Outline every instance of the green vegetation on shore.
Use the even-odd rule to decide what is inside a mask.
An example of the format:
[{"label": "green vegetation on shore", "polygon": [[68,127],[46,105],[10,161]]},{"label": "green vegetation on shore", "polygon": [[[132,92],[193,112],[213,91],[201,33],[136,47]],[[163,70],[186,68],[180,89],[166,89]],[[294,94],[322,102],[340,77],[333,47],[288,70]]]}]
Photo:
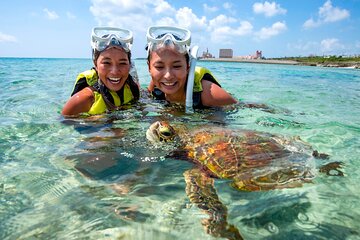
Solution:
[{"label": "green vegetation on shore", "polygon": [[292,60],[304,65],[309,65],[313,66],[317,65],[327,66],[331,66],[348,67],[355,66],[355,67],[360,65],[360,56],[351,57],[337,56],[311,56],[307,57],[291,57],[277,58],[273,58],[271,59],[282,60]]}]

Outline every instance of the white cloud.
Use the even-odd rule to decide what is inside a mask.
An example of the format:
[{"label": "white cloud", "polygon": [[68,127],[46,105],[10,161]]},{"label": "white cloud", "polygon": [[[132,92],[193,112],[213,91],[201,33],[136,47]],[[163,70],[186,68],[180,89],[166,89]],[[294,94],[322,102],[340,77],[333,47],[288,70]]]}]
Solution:
[{"label": "white cloud", "polygon": [[259,39],[267,39],[274,36],[278,35],[286,30],[287,30],[287,28],[286,23],[282,22],[275,22],[271,27],[267,28],[263,28],[259,31],[255,33],[255,36]]},{"label": "white cloud", "polygon": [[179,9],[176,14],[176,18],[178,25],[186,28],[190,28],[194,30],[195,31],[203,31],[205,28],[206,30],[206,17],[202,16],[204,17],[199,18],[191,11],[193,10],[187,7],[185,7]]},{"label": "white cloud", "polygon": [[247,21],[242,21],[241,23],[240,21],[240,26],[234,29],[235,30],[233,34],[233,35],[238,36],[242,36],[250,34],[252,31],[253,27],[251,23]]},{"label": "white cloud", "polygon": [[172,7],[171,6],[168,2],[164,1],[159,1],[158,5],[155,6],[155,12],[156,14],[171,13],[175,13],[176,10]]},{"label": "white cloud", "polygon": [[[90,8],[90,10],[97,20],[99,25],[112,25],[131,29],[134,31],[145,32],[147,27],[154,24],[161,25],[167,24],[190,28],[193,30],[206,28],[206,17],[197,17],[190,8],[186,7],[178,9],[173,8],[167,1],[161,0],[139,0],[135,1],[121,0],[116,1],[110,0],[92,0],[93,5]],[[150,12],[154,14],[147,14]]]},{"label": "white cloud", "polygon": [[162,25],[162,26],[166,25],[173,26],[177,25],[177,24],[174,18],[170,17],[164,17],[160,19],[155,22],[155,25]]},{"label": "white cloud", "polygon": [[66,14],[68,19],[74,19],[77,17],[75,15],[70,12],[67,12]]},{"label": "white cloud", "polygon": [[350,15],[349,11],[345,9],[341,9],[337,7],[333,7],[331,1],[329,0],[319,9],[319,17],[325,22],[333,22],[340,21],[349,17]]},{"label": "white cloud", "polygon": [[327,53],[339,52],[339,50],[341,50],[345,48],[345,46],[339,42],[339,40],[335,38],[331,38],[329,39],[325,39],[321,41],[320,46],[322,52]]},{"label": "white cloud", "polygon": [[254,3],[253,5],[253,9],[254,13],[259,14],[263,14],[267,17],[270,17],[281,14],[286,14],[287,10],[280,7],[280,4],[278,4],[275,2],[270,3],[266,1],[264,2],[266,3]]},{"label": "white cloud", "polygon": [[232,3],[226,2],[224,3],[223,4],[223,8],[231,14],[234,15],[236,15],[236,11],[234,10],[237,8],[234,8]]},{"label": "white cloud", "polygon": [[223,26],[223,27],[216,28],[211,34],[211,41],[216,42],[223,44],[226,44],[231,43],[232,34],[234,30],[227,26]]},{"label": "white cloud", "polygon": [[202,16],[204,17],[199,18],[191,11],[193,10],[187,7],[186,7],[178,9],[175,14],[171,14],[174,16],[167,16],[155,21],[156,26],[157,25],[166,25],[177,26],[190,29],[192,31],[203,31],[207,28],[206,21],[206,17]]},{"label": "white cloud", "polygon": [[302,26],[306,29],[317,27],[321,25],[326,23],[330,23],[340,21],[350,17],[350,13],[349,11],[345,9],[341,9],[337,7],[332,6],[331,0],[327,0],[322,7],[319,8],[318,15],[318,19],[315,21],[311,18],[306,21]]},{"label": "white cloud", "polygon": [[319,26],[322,24],[318,21],[315,21],[311,18],[306,21],[305,22],[303,25],[303,26],[305,29],[314,28]]},{"label": "white cloud", "polygon": [[296,43],[292,44],[288,44],[287,47],[289,51],[300,52],[302,53],[302,56],[317,55],[326,55],[351,54],[355,53],[353,51],[354,48],[350,46],[346,46],[340,42],[340,40],[336,38],[327,38],[329,39],[324,39],[320,42],[316,41],[309,41],[307,42],[299,41]]},{"label": "white cloud", "polygon": [[[133,32],[137,31],[143,34],[148,26],[154,24],[153,18],[151,18],[157,14],[151,15],[147,13],[152,12],[161,12],[167,6],[162,4],[163,0],[139,0],[135,1],[121,0],[113,1],[115,0],[92,0],[92,4],[90,7],[90,11],[94,16],[97,22],[97,25],[103,26],[104,25],[110,26],[114,26],[131,29]],[[160,15],[166,16],[166,12]],[[170,14],[174,14],[171,11]],[[159,7],[156,9],[157,6],[161,6]]]},{"label": "white cloud", "polygon": [[205,3],[204,5],[203,3],[203,8],[205,12],[212,13],[218,11],[218,8],[214,6],[215,7],[212,7],[208,5]]},{"label": "white cloud", "polygon": [[17,41],[16,37],[15,37],[11,35],[10,35],[0,32],[0,42],[17,42]]},{"label": "white cloud", "polygon": [[51,11],[46,8],[44,8],[43,11],[45,12],[46,16],[49,20],[55,20],[59,18],[59,17],[55,11]]},{"label": "white cloud", "polygon": [[210,24],[211,28],[211,40],[214,42],[225,44],[232,43],[234,39],[235,38],[243,36],[250,35],[252,32],[253,27],[251,23],[247,21],[242,21],[238,26],[233,28],[224,23],[226,23],[234,21],[235,20],[231,18],[227,19],[224,19],[224,16],[218,16],[217,19],[212,20]]},{"label": "white cloud", "polygon": [[228,17],[222,14],[220,15],[219,15],[213,19],[209,21],[209,28],[212,30],[214,30],[219,27],[236,22],[236,19],[231,17]]}]

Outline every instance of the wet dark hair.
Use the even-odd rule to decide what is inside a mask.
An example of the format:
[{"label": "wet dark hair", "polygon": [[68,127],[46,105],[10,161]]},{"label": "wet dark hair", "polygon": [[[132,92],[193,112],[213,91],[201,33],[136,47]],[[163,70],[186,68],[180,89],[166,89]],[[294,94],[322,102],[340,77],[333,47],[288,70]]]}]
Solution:
[{"label": "wet dark hair", "polygon": [[[102,51],[99,51],[95,49],[93,49],[92,52],[92,58],[95,66],[96,66],[96,62],[99,56]],[[127,51],[128,57],[129,62],[131,62],[131,51],[129,51],[128,53]],[[105,38],[109,36],[109,34],[106,34],[101,37]],[[104,52],[108,47],[103,50]],[[113,38],[112,39],[113,41]]]},{"label": "wet dark hair", "polygon": [[[93,49],[92,52],[92,58],[95,66],[96,64],[96,62],[99,56],[102,51],[97,51],[99,50]],[[128,52],[127,52],[129,63],[131,62],[131,51],[130,51]],[[105,51],[107,49],[109,49],[107,48],[104,50],[103,51]]]},{"label": "wet dark hair", "polygon": [[[172,33],[170,33],[175,39],[179,41],[184,40],[182,39],[178,36]],[[157,39],[161,38],[167,34],[169,33],[164,33],[159,35],[155,38]]]},{"label": "wet dark hair", "polygon": [[[190,60],[188,52],[187,54],[186,52],[185,56],[187,64],[190,64]],[[181,41],[182,39],[178,36],[172,33],[171,34],[176,40]],[[155,38],[157,39],[161,38],[167,34],[169,33],[164,33],[159,35]],[[150,55],[149,53],[147,58],[148,64],[150,61]],[[145,47],[145,50],[148,51],[148,46],[149,48],[148,43]]]},{"label": "wet dark hair", "polygon": [[[190,58],[188,53],[187,53],[184,55],[186,59],[186,62],[189,66],[190,62]],[[148,65],[150,61],[150,55],[152,54],[148,54],[147,61]]]}]

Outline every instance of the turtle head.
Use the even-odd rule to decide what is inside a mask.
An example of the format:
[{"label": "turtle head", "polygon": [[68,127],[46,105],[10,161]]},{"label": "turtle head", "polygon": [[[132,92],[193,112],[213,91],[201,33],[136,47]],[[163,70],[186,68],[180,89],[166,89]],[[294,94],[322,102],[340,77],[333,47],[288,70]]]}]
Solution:
[{"label": "turtle head", "polygon": [[147,131],[146,134],[148,140],[152,142],[166,142],[173,141],[176,134],[176,133],[173,127],[168,123],[164,121],[158,121],[151,124],[151,125]]}]

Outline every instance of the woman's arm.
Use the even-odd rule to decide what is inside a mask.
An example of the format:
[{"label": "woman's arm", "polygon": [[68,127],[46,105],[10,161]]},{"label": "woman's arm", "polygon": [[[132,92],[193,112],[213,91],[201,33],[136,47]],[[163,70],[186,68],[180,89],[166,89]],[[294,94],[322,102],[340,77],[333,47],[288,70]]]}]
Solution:
[{"label": "woman's arm", "polygon": [[89,111],[94,101],[94,97],[93,92],[89,87],[87,87],[82,90],[71,97],[64,106],[62,111],[62,115],[67,116],[75,116],[81,114],[79,113],[84,113]]},{"label": "woman's arm", "polygon": [[214,107],[218,107],[237,103],[237,100],[232,97],[229,93],[219,86],[205,79],[204,78],[201,82],[203,90],[201,94],[201,98],[203,106]]}]

